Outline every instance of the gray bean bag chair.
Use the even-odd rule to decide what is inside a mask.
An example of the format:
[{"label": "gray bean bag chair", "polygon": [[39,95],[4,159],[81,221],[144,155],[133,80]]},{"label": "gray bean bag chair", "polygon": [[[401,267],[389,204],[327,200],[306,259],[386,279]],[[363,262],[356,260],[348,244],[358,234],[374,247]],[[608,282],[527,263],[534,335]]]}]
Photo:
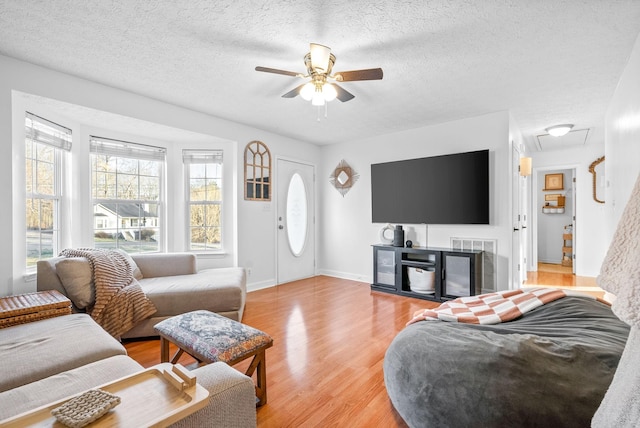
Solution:
[{"label": "gray bean bag chair", "polygon": [[640,358],[640,174],[618,224],[617,229],[602,265],[601,272],[598,278],[598,284],[605,290],[617,296],[612,306],[613,312],[623,321],[631,326],[631,331],[616,374],[591,424],[595,428],[640,427],[640,366],[638,362]]},{"label": "gray bean bag chair", "polygon": [[386,353],[384,363],[384,380],[390,398],[395,408],[410,427],[588,427],[612,380],[629,334],[629,326],[618,319],[608,306],[588,298],[565,297],[540,307],[513,321],[485,326],[437,321],[422,321],[408,326],[395,337]]}]

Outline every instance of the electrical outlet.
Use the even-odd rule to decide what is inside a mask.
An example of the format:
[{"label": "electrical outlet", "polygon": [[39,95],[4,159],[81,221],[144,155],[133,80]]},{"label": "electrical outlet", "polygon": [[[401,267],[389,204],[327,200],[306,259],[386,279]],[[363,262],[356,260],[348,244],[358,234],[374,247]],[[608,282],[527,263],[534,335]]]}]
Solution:
[{"label": "electrical outlet", "polygon": [[252,268],[246,268],[247,274],[249,276],[251,276],[252,270]]}]

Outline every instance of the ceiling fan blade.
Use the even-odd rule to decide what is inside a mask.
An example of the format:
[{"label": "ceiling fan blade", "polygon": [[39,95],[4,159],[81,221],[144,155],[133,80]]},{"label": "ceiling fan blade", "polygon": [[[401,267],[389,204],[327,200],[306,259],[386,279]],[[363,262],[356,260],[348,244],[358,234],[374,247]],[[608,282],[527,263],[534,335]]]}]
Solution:
[{"label": "ceiling fan blade", "polygon": [[300,85],[292,90],[281,96],[284,98],[293,98],[297,96],[302,88],[306,83],[301,85]]},{"label": "ceiling fan blade", "polygon": [[296,77],[300,74],[299,73],[283,70],[264,67],[258,66],[254,68],[256,71],[263,72],[278,74]]},{"label": "ceiling fan blade", "polygon": [[360,70],[346,71],[340,72],[335,74],[335,79],[340,82],[354,81],[369,80],[381,80],[383,77],[383,70],[380,68],[376,68],[372,69],[366,69]]},{"label": "ceiling fan blade", "polygon": [[332,85],[336,90],[337,94],[336,98],[342,102],[346,102],[356,97],[355,96],[349,92],[342,88],[336,84],[329,84]]}]

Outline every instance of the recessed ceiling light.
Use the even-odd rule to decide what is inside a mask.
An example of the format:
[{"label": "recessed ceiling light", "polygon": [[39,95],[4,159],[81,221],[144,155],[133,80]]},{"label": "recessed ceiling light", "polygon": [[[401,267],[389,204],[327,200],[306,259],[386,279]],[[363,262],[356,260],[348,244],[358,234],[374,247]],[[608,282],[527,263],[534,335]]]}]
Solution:
[{"label": "recessed ceiling light", "polygon": [[565,135],[569,132],[570,132],[574,125],[572,124],[561,124],[563,125],[558,125],[547,128],[546,127],[546,131],[551,135],[557,137]]}]

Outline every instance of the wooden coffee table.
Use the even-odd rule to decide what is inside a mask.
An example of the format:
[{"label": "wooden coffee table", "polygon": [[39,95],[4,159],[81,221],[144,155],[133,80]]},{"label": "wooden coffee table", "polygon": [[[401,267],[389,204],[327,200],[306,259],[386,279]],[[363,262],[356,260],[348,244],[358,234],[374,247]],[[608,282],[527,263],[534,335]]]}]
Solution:
[{"label": "wooden coffee table", "polygon": [[[165,427],[205,407],[210,399],[208,390],[196,383],[196,378],[180,365],[161,364],[98,387],[121,398],[121,403],[102,417],[90,424],[91,427]],[[52,410],[80,393],[0,422],[2,428],[45,427],[63,426],[50,414]]]}]

